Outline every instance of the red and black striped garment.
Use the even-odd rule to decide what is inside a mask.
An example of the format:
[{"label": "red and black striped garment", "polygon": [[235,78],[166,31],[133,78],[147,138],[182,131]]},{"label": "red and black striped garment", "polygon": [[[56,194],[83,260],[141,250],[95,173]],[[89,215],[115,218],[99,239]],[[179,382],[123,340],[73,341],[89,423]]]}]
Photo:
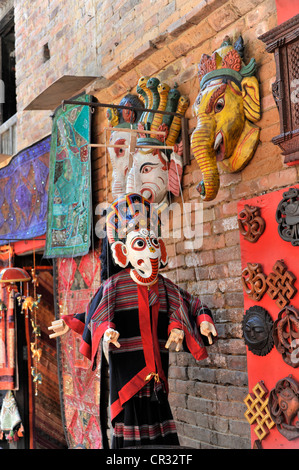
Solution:
[{"label": "red and black striped garment", "polygon": [[205,320],[213,322],[210,310],[201,304],[200,300],[192,296],[161,275],[156,283],[150,287],[137,285],[131,278],[128,268],[106,280],[92,300],[85,316],[63,317],[69,326],[82,334],[81,352],[94,362],[96,357],[101,339],[107,328],[113,328],[120,333],[119,340],[120,348],[116,348],[113,344],[109,344],[109,354],[111,418],[114,431],[113,444],[114,448],[150,444],[178,444],[175,428],[167,398],[168,390],[168,350],[164,348],[168,337],[173,328],[182,329],[185,334],[184,347],[198,360],[206,358],[207,352],[199,330],[200,323]]}]

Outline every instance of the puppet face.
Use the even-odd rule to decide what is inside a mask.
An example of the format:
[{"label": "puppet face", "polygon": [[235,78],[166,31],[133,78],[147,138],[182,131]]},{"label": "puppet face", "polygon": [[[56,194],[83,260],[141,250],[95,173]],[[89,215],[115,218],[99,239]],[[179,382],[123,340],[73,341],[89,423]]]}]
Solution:
[{"label": "puppet face", "polygon": [[159,150],[154,151],[145,148],[141,148],[134,154],[133,165],[128,175],[127,188],[127,192],[136,192],[140,194],[152,203],[160,204],[167,195],[168,181],[168,162],[166,156]]},{"label": "puppet face", "polygon": [[130,272],[132,279],[137,283],[141,285],[151,285],[157,280],[160,264],[166,265],[167,261],[167,256],[165,246],[163,240],[156,237],[154,233],[145,229],[131,231],[128,235],[125,243],[118,241],[112,245],[112,249],[115,261],[121,266],[124,267],[130,263],[133,267]]},{"label": "puppet face", "polygon": [[[113,170],[112,177],[112,195],[116,198],[125,194],[126,190],[126,182],[127,174],[129,167],[129,148],[113,148],[109,147],[108,149],[111,162]],[[110,144],[119,145],[125,145],[129,146],[129,136],[128,132],[115,131],[111,133]]]}]

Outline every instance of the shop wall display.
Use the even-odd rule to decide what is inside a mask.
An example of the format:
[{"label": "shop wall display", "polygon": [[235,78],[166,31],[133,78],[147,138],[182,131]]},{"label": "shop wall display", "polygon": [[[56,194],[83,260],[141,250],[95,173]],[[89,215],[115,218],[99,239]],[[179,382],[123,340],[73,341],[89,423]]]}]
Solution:
[{"label": "shop wall display", "polygon": [[[298,448],[299,443],[297,434],[293,432],[289,434],[281,423],[285,423],[290,426],[292,431],[296,429],[297,409],[293,412],[290,407],[298,401],[297,384],[299,378],[297,365],[298,331],[297,313],[299,306],[298,286],[299,272],[297,260],[298,256],[298,247],[281,238],[279,225],[276,219],[276,212],[286,192],[299,190],[296,184],[293,189],[287,188],[267,194],[249,200],[239,201],[238,210],[242,210],[247,205],[259,207],[261,215],[265,221],[265,231],[255,244],[250,243],[240,234],[242,267],[246,268],[248,262],[259,264],[267,279],[270,278],[268,289],[275,287],[283,280],[288,284],[286,273],[291,272],[291,283],[289,287],[293,295],[284,297],[281,304],[275,296],[265,294],[259,299],[251,298],[244,288],[244,314],[255,307],[266,309],[274,323],[273,332],[274,347],[264,356],[258,355],[247,345],[248,386],[250,393],[261,380],[267,391],[265,398],[272,397],[267,409],[276,425],[271,427],[260,441],[262,448],[267,449],[287,449]],[[279,411],[278,403],[288,396],[292,403],[287,405],[288,412]],[[257,435],[253,423],[251,429],[252,446],[257,439]],[[272,276],[275,271],[277,275],[275,280]],[[291,355],[295,364],[289,360]],[[292,381],[291,385],[286,381]],[[278,415],[282,417],[279,421]]]}]

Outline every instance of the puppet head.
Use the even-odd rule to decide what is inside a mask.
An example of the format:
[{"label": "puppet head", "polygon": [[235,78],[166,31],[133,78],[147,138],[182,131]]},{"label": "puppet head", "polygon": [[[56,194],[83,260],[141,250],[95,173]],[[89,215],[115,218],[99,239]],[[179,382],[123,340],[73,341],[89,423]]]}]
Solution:
[{"label": "puppet head", "polygon": [[139,194],[130,193],[125,196],[118,199],[110,206],[107,217],[107,235],[115,263],[124,268],[131,267],[130,274],[133,280],[137,283],[143,285],[150,285],[157,281],[159,269],[167,264],[167,257],[165,245],[161,237],[161,226],[159,217],[153,205]]},{"label": "puppet head", "polygon": [[129,149],[130,143],[130,134],[125,130],[131,127],[136,127],[141,115],[141,111],[135,111],[133,107],[139,109],[143,108],[143,103],[136,95],[128,94],[120,101],[119,106],[125,106],[132,107],[132,110],[117,108],[109,108],[107,111],[107,116],[109,127],[113,128],[113,133],[111,131],[110,144],[115,145],[107,148],[112,166],[112,194],[114,198],[124,195],[126,191],[126,186],[127,174],[130,169],[129,161],[130,159],[130,153]]},{"label": "puppet head", "polygon": [[[146,111],[141,114],[138,124],[139,131],[137,142],[138,147],[134,154],[131,168],[128,173],[126,188],[126,192],[137,192],[153,203],[161,205],[168,202],[169,193],[178,196],[180,191],[180,185],[183,169],[182,147],[178,150],[178,143],[180,139],[181,121],[189,105],[189,98],[180,95],[176,84],[172,89],[165,83],[161,83],[157,77],[141,77],[138,82],[137,91],[144,102]],[[171,114],[152,113],[151,110],[174,113],[178,113],[180,116],[175,116]],[[177,147],[174,151],[167,147]]]}]

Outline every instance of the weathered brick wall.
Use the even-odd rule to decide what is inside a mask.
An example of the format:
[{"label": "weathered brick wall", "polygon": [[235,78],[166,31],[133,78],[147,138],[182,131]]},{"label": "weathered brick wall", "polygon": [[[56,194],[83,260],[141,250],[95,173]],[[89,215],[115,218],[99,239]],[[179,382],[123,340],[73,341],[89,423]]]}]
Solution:
[{"label": "weathered brick wall", "polygon": [[[237,203],[242,198],[246,199],[275,189],[294,184],[298,179],[297,167],[286,167],[279,149],[271,143],[271,138],[279,133],[278,114],[272,95],[271,86],[275,79],[275,67],[273,55],[265,53],[264,45],[257,37],[277,25],[275,0],[204,0],[200,2],[191,0],[153,0],[149,1],[120,0],[115,2],[77,2],[72,14],[77,15],[82,3],[94,5],[96,13],[89,30],[86,16],[77,21],[80,40],[73,34],[76,23],[70,20],[70,2],[66,2],[66,11],[60,2],[51,2],[49,18],[41,28],[39,46],[35,46],[31,57],[24,48],[25,32],[21,30],[26,24],[24,12],[32,10],[32,2],[24,1],[18,2],[16,17],[21,22],[17,29],[20,34],[17,58],[24,61],[17,67],[18,91],[20,110],[20,137],[25,144],[51,124],[47,112],[40,126],[34,112],[25,121],[22,106],[61,73],[96,74],[100,77],[89,90],[103,103],[118,103],[128,91],[135,92],[138,79],[144,75],[155,76],[172,85],[177,81],[181,93],[188,95],[192,105],[198,92],[197,65],[203,53],[211,54],[228,34],[233,40],[242,34],[246,46],[245,63],[254,56],[257,64],[262,106],[260,143],[252,160],[242,172],[235,174],[221,173],[221,188],[215,200],[204,204],[203,219],[203,243],[192,246],[183,239],[167,240],[169,263],[166,273],[169,277],[191,293],[198,295],[212,309],[219,335],[217,343],[209,348],[210,357],[198,364],[188,353],[171,353],[170,384],[170,400],[177,423],[182,445],[201,448],[250,448],[249,426],[244,417],[245,406],[243,400],[248,393],[247,382],[246,352],[241,330],[241,321],[243,314],[243,294],[240,280],[241,270],[239,235],[237,224]],[[95,205],[110,198],[111,169],[107,156],[99,150],[93,150],[93,184]],[[193,158],[185,168],[182,187],[184,202],[200,202],[196,186],[202,177],[197,164]],[[99,108],[94,115],[94,142],[104,142],[105,111]],[[39,53],[46,37],[52,54],[50,61],[35,67],[34,60],[40,60]],[[84,57],[80,54],[87,39],[81,35],[82,30],[89,37],[90,48]],[[196,126],[191,105],[187,112],[190,131]],[[37,13],[45,2],[40,0],[33,3]],[[26,40],[28,44],[34,43],[35,33],[31,32]],[[60,43],[57,37],[64,27],[67,34],[61,33]],[[54,6],[59,7],[54,18]],[[175,200],[182,205],[181,198]],[[59,43],[61,48],[53,47]]]},{"label": "weathered brick wall", "polygon": [[[51,132],[51,111],[22,111],[30,102],[50,85],[63,75],[98,76],[96,45],[95,37],[96,33],[96,25],[95,2],[91,0],[82,1],[70,0],[66,1],[54,0],[50,2],[46,0],[37,0],[33,2],[29,0],[19,0],[15,2],[16,68],[17,103],[18,115],[18,149],[20,150],[43,137]],[[47,43],[50,54],[49,60],[44,59],[44,47]]]}]

